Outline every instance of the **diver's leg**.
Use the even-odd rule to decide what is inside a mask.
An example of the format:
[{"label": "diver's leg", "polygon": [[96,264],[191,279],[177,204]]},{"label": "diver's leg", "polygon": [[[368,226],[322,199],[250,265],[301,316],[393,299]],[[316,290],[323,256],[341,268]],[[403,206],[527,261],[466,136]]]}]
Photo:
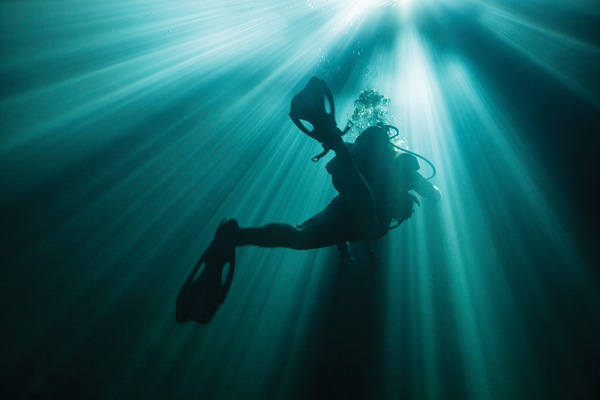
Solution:
[{"label": "diver's leg", "polygon": [[337,245],[340,257],[340,268],[346,268],[353,265],[356,265],[357,263],[356,259],[352,256],[350,252],[348,247],[348,243],[345,241],[341,242],[338,242]]},{"label": "diver's leg", "polygon": [[331,135],[327,144],[335,152],[338,159],[342,175],[344,190],[344,196],[352,214],[354,227],[355,232],[364,240],[372,240],[378,238],[379,228],[379,223],[376,211],[376,203],[372,191],[353,160],[347,147],[340,136],[335,135]]},{"label": "diver's leg", "polygon": [[314,234],[311,228],[304,226],[299,226],[281,223],[271,223],[261,227],[240,228],[236,242],[236,246],[253,245],[263,247],[282,247],[300,250],[312,248],[314,240]]},{"label": "diver's leg", "polygon": [[348,246],[348,242],[343,241],[345,242],[339,242],[336,244],[338,249],[339,254],[341,259],[346,259],[351,258],[351,255]]}]

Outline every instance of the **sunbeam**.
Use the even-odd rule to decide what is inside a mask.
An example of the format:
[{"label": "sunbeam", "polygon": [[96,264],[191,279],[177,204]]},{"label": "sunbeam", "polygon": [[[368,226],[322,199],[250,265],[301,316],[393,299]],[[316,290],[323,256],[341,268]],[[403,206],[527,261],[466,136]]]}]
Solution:
[{"label": "sunbeam", "polygon": [[[448,1],[444,0],[136,1],[60,1],[0,2],[0,175],[2,223],[0,249],[3,315],[0,397],[4,398],[409,399],[515,399],[590,398],[600,390],[600,282],[598,272],[600,85],[598,76],[600,11],[594,1]],[[244,246],[237,249],[235,275],[230,293],[209,325],[177,324],[174,314],[176,293],[224,218],[235,218],[243,228],[277,222],[299,224],[324,209],[337,193],[325,168],[332,155],[311,163],[323,147],[295,127],[288,115],[291,100],[314,75],[324,79],[334,95],[338,128],[350,122],[361,90],[386,96],[385,117],[397,127],[408,148],[432,161],[437,171],[431,182],[442,190],[440,203],[423,200],[401,227],[371,244],[382,265],[373,269],[361,241],[350,246],[358,265],[341,269],[335,248],[301,251]],[[431,168],[421,160],[421,175],[430,176]]]}]

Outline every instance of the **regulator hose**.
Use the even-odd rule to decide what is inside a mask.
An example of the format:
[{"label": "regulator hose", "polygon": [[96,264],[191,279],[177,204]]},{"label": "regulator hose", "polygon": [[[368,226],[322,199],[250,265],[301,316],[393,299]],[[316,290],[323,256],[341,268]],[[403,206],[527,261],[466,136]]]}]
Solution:
[{"label": "regulator hose", "polygon": [[[427,163],[429,164],[433,171],[432,175],[425,179],[429,180],[433,178],[436,174],[436,169],[434,165],[426,158],[416,153],[412,152],[397,145],[393,143],[391,143],[394,147],[403,152],[410,154],[419,158],[423,160]],[[393,129],[396,133],[394,135],[390,136],[390,139],[394,138],[399,135],[399,129],[394,126],[390,125],[385,125],[381,123],[378,123],[377,126],[387,130],[389,133],[389,129]]]}]

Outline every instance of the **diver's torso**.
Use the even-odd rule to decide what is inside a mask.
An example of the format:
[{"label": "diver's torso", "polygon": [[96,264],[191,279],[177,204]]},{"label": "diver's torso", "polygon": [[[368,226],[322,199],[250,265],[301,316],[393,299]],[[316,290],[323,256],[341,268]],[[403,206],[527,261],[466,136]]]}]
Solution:
[{"label": "diver's torso", "polygon": [[[381,227],[381,237],[389,231],[389,227],[392,220],[401,222],[411,217],[414,197],[408,192],[414,188],[414,175],[419,173],[415,171],[415,165],[418,170],[418,162],[394,162],[397,153],[391,145],[387,133],[382,129],[368,129],[352,144],[347,144],[350,149],[350,153],[358,168],[370,187],[377,205],[377,212]],[[327,166],[327,170],[331,173],[334,186],[343,197],[344,193],[342,177],[335,157]],[[403,156],[415,158],[412,156],[404,153]]]}]

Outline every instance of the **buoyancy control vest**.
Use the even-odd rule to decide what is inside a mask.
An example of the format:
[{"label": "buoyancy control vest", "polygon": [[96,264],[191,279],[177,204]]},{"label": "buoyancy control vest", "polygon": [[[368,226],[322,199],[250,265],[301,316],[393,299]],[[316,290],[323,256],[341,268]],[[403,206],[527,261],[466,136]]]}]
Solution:
[{"label": "buoyancy control vest", "polygon": [[[419,203],[415,196],[408,192],[414,188],[414,175],[420,167],[417,158],[407,153],[398,153],[391,144],[388,133],[380,127],[370,127],[359,136],[354,143],[345,143],[349,148],[350,153],[359,170],[369,185],[375,199],[377,206],[378,219],[382,225],[383,234],[387,233],[391,224],[396,221],[395,227],[412,215],[413,203]],[[337,191],[344,196],[343,180],[337,157],[334,157],[326,166],[327,171],[332,175],[332,182]]]}]

